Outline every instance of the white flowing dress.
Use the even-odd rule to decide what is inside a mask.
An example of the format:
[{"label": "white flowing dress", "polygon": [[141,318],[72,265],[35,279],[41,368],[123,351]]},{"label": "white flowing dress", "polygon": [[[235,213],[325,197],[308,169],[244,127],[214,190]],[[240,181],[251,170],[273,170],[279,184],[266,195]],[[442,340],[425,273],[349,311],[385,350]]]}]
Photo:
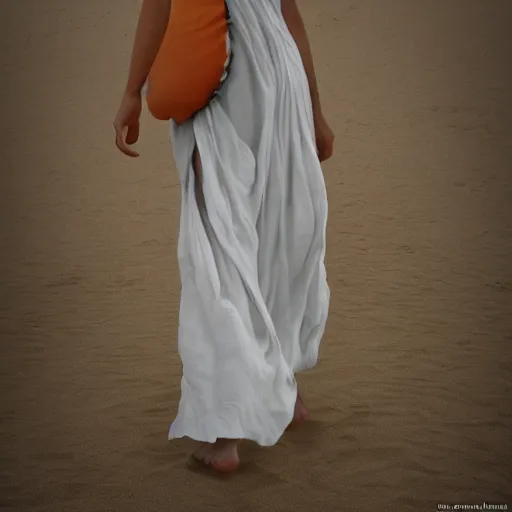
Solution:
[{"label": "white flowing dress", "polygon": [[[301,56],[281,14],[280,0],[227,0],[231,16],[233,59],[230,74],[219,95],[191,120],[181,125],[171,124],[171,137],[182,186],[182,203],[178,253],[182,286],[178,347],[183,367],[179,411],[169,431],[169,438],[187,437],[204,442],[214,442],[218,438],[248,439],[267,447],[277,442],[292,419],[297,392],[294,373],[314,367],[328,314],[329,294],[324,264],[327,200],[324,179],[316,151],[311,100]],[[192,157],[196,145],[202,161],[205,209],[199,208],[196,198]]]}]

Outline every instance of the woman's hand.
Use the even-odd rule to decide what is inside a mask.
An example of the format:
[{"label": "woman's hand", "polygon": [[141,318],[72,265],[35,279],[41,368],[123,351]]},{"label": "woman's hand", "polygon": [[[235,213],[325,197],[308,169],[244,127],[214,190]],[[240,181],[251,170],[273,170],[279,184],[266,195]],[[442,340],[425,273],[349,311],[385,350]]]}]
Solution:
[{"label": "woman's hand", "polygon": [[142,109],[142,100],[140,91],[135,93],[125,93],[123,97],[116,117],[114,122],[115,136],[115,142],[118,149],[126,155],[132,157],[139,157],[138,153],[129,147],[131,145],[137,142],[139,137],[140,123],[140,117]]},{"label": "woman's hand", "polygon": [[157,55],[165,34],[168,24],[171,6],[171,0],[143,0],[135,37],[130,66],[130,70],[125,92],[114,123],[116,138],[116,145],[121,152],[131,157],[138,157],[138,153],[129,147],[139,139],[140,119],[142,108],[141,91]]},{"label": "woman's hand", "polygon": [[320,162],[322,162],[328,159],[333,155],[334,145],[334,134],[331,129],[322,113],[317,113],[314,117],[315,132],[318,155]]}]

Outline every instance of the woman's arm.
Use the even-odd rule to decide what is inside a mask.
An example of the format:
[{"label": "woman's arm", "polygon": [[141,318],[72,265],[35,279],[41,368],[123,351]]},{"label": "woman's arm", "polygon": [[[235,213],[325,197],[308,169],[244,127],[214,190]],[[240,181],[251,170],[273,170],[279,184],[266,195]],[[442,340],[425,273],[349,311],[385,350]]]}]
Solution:
[{"label": "woman's arm", "polygon": [[290,32],[296,43],[302,58],[304,67],[307,75],[310,90],[313,109],[315,113],[320,113],[321,109],[320,98],[317,81],[315,73],[312,53],[307,33],[301,14],[297,5],[296,0],[282,0],[282,14]]},{"label": "woman's arm", "polygon": [[309,86],[313,110],[315,129],[316,144],[320,161],[327,160],[332,156],[334,144],[334,135],[325,118],[322,112],[319,90],[315,73],[312,54],[310,45],[305,26],[297,4],[295,0],[281,0],[282,4],[282,14],[290,32],[295,41],[301,55]]},{"label": "woman's arm", "polygon": [[142,89],[157,55],[166,31],[169,19],[171,4],[171,0],[143,0],[133,48],[128,81],[126,87],[126,93],[131,94],[139,94]]},{"label": "woman's arm", "polygon": [[160,48],[167,28],[170,14],[171,0],[143,0],[132,53],[129,75],[125,90],[114,123],[116,145],[120,151],[132,158],[140,155],[129,146],[137,142],[139,135],[142,106],[141,92]]}]

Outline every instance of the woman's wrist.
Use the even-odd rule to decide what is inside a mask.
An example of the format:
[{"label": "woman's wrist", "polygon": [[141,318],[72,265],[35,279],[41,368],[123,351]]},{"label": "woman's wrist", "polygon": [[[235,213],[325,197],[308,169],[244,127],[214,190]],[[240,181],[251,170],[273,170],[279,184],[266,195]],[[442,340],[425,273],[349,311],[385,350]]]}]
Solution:
[{"label": "woman's wrist", "polygon": [[137,84],[133,84],[129,82],[128,83],[125,89],[124,94],[130,96],[136,96],[141,95],[145,82],[141,85]]}]

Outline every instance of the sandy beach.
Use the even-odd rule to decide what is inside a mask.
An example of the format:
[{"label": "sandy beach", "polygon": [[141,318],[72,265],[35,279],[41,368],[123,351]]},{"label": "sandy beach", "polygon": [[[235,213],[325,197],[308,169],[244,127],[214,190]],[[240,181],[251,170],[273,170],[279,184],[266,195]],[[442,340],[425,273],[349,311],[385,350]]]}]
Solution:
[{"label": "sandy beach", "polygon": [[125,82],[138,8],[137,0],[24,0],[0,0],[2,103],[1,139],[0,318],[0,510],[8,512],[207,512],[212,511],[291,512],[436,511],[439,504],[512,503],[512,73],[510,63],[512,4],[509,0],[317,0],[300,2],[310,33],[326,113],[337,136],[337,154],[324,166],[329,198],[327,269],[332,296],[330,316],[317,368],[299,377],[312,417],[306,425],[286,433],[278,445],[266,449],[247,443],[241,449],[242,470],[228,478],[219,478],[188,460],[195,443],[185,439],[167,443],[167,431],[178,404],[181,369],[177,351],[177,322],[180,287],[176,255],[180,202],[180,187],[168,137],[168,126],[144,113],[139,160],[126,159],[114,147],[112,123]]}]

